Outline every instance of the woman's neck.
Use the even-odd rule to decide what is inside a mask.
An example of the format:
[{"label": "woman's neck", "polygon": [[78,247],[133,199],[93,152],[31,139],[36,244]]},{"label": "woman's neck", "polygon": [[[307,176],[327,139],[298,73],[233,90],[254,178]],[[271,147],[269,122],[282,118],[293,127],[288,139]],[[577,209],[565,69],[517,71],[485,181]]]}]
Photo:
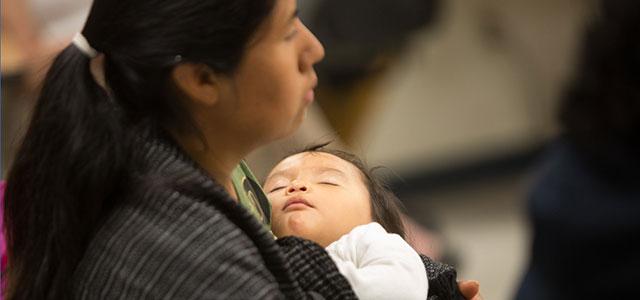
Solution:
[{"label": "woman's neck", "polygon": [[[243,158],[251,151],[238,145],[231,143],[225,143],[223,139],[208,139],[207,145],[203,144],[202,138],[195,136],[186,137],[182,136],[176,136],[179,143],[185,152],[195,161],[217,182],[222,185],[232,198],[237,200],[237,196],[232,181],[232,174],[235,169]],[[217,142],[212,144],[212,140]]]}]

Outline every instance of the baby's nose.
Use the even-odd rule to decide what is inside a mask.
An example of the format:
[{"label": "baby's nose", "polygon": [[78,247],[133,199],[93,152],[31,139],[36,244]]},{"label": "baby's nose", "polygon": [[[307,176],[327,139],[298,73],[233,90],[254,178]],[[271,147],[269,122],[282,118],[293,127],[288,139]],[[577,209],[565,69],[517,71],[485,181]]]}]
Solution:
[{"label": "baby's nose", "polygon": [[287,191],[288,193],[292,193],[297,191],[304,192],[308,191],[308,189],[307,185],[302,182],[294,181],[288,189]]}]

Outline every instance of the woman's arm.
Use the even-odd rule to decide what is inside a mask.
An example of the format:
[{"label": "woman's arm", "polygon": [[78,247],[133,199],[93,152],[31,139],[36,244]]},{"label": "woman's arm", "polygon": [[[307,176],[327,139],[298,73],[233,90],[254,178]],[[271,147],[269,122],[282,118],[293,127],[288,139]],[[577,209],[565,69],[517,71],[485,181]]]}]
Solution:
[{"label": "woman's arm", "polygon": [[[277,271],[268,269],[255,244],[236,226],[221,214],[206,204],[174,192],[166,202],[171,203],[170,209],[139,203],[132,203],[117,209],[92,240],[76,273],[75,294],[77,299],[283,299],[297,293],[295,287],[286,286],[277,282]],[[287,272],[283,267],[279,272]]]},{"label": "woman's arm", "polygon": [[297,237],[290,236],[281,238],[276,241],[287,258],[292,276],[299,284],[303,291],[309,294],[315,293],[326,299],[358,299],[347,279],[340,273],[336,265],[325,249],[318,244],[312,241]]}]

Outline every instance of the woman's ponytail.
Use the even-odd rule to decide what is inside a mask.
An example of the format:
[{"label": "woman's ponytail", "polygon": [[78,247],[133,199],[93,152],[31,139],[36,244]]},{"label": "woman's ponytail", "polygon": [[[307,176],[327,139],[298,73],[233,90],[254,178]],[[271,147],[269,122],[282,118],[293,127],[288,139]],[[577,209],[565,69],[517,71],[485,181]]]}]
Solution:
[{"label": "woman's ponytail", "polygon": [[58,55],[47,73],[27,132],[8,175],[5,205],[5,216],[8,247],[8,299],[55,299],[68,298],[72,275],[83,253],[89,236],[110,206],[113,194],[123,188],[125,163],[128,159],[130,143],[122,113],[114,104],[103,88],[96,83],[90,71],[90,59],[74,45],[70,45]]}]

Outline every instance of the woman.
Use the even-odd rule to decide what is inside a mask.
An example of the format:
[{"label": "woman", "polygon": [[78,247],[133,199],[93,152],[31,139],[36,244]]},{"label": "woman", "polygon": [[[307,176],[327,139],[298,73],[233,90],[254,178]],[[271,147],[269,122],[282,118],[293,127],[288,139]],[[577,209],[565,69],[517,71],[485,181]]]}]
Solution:
[{"label": "woman", "polygon": [[[313,66],[325,55],[322,46],[297,17],[295,0],[262,1],[240,0],[131,1],[95,0],[82,33],[55,60],[47,76],[27,134],[9,176],[5,212],[9,254],[8,299],[69,298],[267,299],[320,297],[331,298],[354,298],[352,290],[319,246],[304,240],[295,240],[300,249],[311,249],[285,257],[264,224],[268,224],[269,210],[261,207],[262,193],[241,159],[255,148],[292,133],[302,121],[317,81]],[[317,260],[308,268],[290,268],[294,261]],[[313,267],[323,262],[331,271],[319,273]],[[478,292],[473,282],[469,284],[472,295]]]}]

